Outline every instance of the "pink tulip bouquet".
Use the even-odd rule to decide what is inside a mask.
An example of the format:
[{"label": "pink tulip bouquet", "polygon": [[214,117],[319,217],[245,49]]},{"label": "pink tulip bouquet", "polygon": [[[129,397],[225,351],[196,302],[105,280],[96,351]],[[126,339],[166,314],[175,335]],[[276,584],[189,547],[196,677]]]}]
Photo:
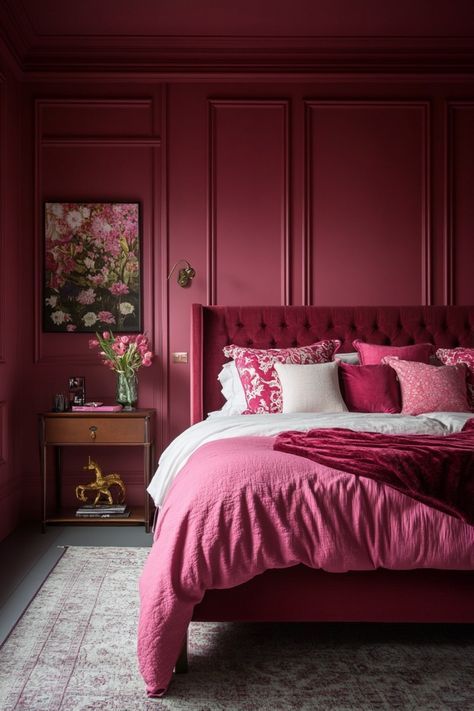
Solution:
[{"label": "pink tulip bouquet", "polygon": [[103,360],[104,364],[114,371],[129,376],[135,375],[137,370],[142,366],[150,367],[153,355],[150,350],[148,340],[145,335],[141,334],[135,335],[120,335],[114,336],[111,330],[102,332],[102,334],[96,333],[96,338],[89,341],[89,348],[101,348],[99,353]]}]

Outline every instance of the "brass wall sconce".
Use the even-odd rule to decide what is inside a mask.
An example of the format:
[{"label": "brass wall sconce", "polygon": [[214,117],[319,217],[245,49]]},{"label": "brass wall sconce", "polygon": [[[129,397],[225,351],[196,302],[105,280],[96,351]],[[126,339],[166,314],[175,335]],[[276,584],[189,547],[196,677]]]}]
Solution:
[{"label": "brass wall sconce", "polygon": [[194,269],[186,259],[180,259],[175,263],[170,272],[167,278],[169,280],[179,263],[183,263],[187,266],[182,267],[178,272],[177,281],[180,286],[184,288],[190,286],[193,278],[195,277],[196,273]]}]

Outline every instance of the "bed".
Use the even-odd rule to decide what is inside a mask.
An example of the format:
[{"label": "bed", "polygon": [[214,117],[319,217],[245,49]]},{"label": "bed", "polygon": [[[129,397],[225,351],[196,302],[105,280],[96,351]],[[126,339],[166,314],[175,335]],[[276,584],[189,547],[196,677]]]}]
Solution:
[{"label": "bed", "polygon": [[[189,444],[189,433],[183,433],[168,455],[175,478],[151,490],[160,509],[154,544],[140,581],[141,604],[138,646],[139,664],[150,697],[165,694],[175,665],[182,670],[186,663],[186,632],[189,621],[273,621],[474,622],[474,526],[369,479],[358,478],[364,492],[356,491],[358,516],[370,519],[370,506],[381,510],[380,521],[389,521],[389,530],[366,531],[357,537],[350,522],[337,529],[339,512],[325,500],[319,502],[318,514],[298,520],[298,535],[288,538],[285,504],[275,508],[278,525],[253,519],[257,508],[261,517],[267,515],[261,500],[249,506],[241,495],[237,509],[219,509],[217,527],[207,529],[217,488],[233,493],[242,468],[252,467],[253,486],[262,488],[259,457],[276,462],[274,482],[298,488],[316,464],[272,449],[276,433],[294,429],[307,430],[315,424],[310,415],[284,415],[243,415],[205,418],[225,405],[217,377],[227,359],[222,349],[231,344],[247,348],[273,349],[303,347],[326,338],[341,341],[339,353],[352,353],[354,341],[400,347],[431,342],[436,349],[474,348],[474,307],[228,307],[193,305],[191,356],[191,410],[193,445]],[[319,415],[317,427],[334,427],[385,432],[388,422],[403,434],[406,418],[400,415],[341,412],[334,420],[332,413]],[[414,433],[444,435],[459,432],[472,415],[467,412],[435,413],[408,418]],[[330,487],[345,491],[347,474],[322,467]],[[300,529],[313,527],[313,517],[320,527],[304,534],[326,542],[316,550],[300,543]],[[260,525],[258,546],[241,534],[249,528],[256,532]],[[334,552],[328,540],[339,538],[344,549]],[[231,454],[236,460],[237,471],[222,464]],[[447,546],[429,546],[425,544],[429,538],[443,540]],[[312,489],[295,516],[299,516],[315,493]],[[278,498],[273,487],[271,496],[265,499],[271,507]],[[229,536],[229,545],[222,553],[221,536]],[[322,549],[331,551],[322,559]]]}]

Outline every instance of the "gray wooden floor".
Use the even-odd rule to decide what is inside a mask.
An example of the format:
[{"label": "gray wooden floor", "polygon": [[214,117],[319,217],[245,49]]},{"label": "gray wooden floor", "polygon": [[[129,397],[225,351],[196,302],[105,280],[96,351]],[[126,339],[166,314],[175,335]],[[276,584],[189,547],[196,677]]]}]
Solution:
[{"label": "gray wooden floor", "polygon": [[146,534],[143,526],[50,526],[43,535],[40,531],[39,525],[20,528],[0,543],[0,644],[4,641],[62,554],[65,546],[152,546],[152,534]]}]

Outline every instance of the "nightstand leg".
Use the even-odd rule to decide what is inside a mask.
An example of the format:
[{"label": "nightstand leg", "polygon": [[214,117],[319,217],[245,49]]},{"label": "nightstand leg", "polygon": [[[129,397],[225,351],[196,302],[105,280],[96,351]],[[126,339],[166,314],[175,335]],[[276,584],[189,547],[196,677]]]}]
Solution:
[{"label": "nightstand leg", "polygon": [[46,488],[47,465],[47,447],[43,445],[40,452],[41,477],[42,485],[42,533],[46,533],[46,521],[47,509],[46,494],[47,486]]},{"label": "nightstand leg", "polygon": [[58,446],[54,448],[55,464],[55,489],[56,511],[59,511],[61,504],[61,500],[62,492],[61,488],[62,466],[62,456],[61,447]]}]

